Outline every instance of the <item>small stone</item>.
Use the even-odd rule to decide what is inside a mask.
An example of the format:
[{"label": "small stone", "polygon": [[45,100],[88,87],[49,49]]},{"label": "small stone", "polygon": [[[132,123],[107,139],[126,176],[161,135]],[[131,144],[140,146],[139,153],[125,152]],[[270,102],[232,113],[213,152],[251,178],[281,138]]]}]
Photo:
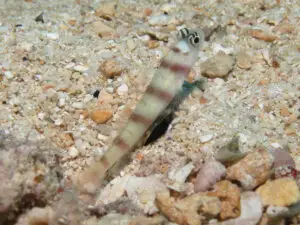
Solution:
[{"label": "small stone", "polygon": [[59,39],[59,34],[57,33],[46,33],[46,37],[52,40],[56,40]]},{"label": "small stone", "polygon": [[291,24],[287,23],[282,23],[278,25],[274,28],[275,33],[276,32],[278,32],[282,34],[289,34],[294,32],[295,28],[295,26]]},{"label": "small stone", "polygon": [[297,173],[296,169],[296,165],[294,160],[290,154],[286,151],[278,149],[270,150],[270,151],[274,158],[274,161],[273,166],[274,170],[275,178],[288,177],[293,177],[295,173]]},{"label": "small stone", "polygon": [[89,67],[84,65],[76,65],[75,67],[74,65],[74,70],[80,72],[85,72],[89,70]]},{"label": "small stone", "polygon": [[121,84],[117,89],[118,96],[119,95],[124,95],[128,93],[128,86],[125,84]]},{"label": "small stone", "polygon": [[76,109],[80,109],[84,108],[84,103],[82,102],[74,102],[72,105],[72,107]]},{"label": "small stone", "polygon": [[250,190],[265,182],[269,177],[271,173],[271,169],[274,159],[272,155],[267,150],[263,149],[259,149],[251,152],[242,159],[235,164],[227,168],[227,178],[230,180],[235,180],[239,181],[243,188]]},{"label": "small stone", "polygon": [[210,188],[218,181],[223,177],[226,175],[226,168],[219,162],[214,160],[210,160],[204,163],[204,164],[198,173],[196,178],[194,188],[195,188],[195,192],[206,191]]},{"label": "small stone", "polygon": [[240,215],[240,198],[241,192],[238,186],[226,180],[222,181],[218,181],[214,186],[214,190],[208,193],[209,196],[213,196],[218,197],[221,201],[221,207],[220,218],[223,220],[231,218],[235,218]]},{"label": "small stone", "polygon": [[223,222],[218,223],[218,225],[257,225],[261,218],[263,213],[263,209],[262,202],[259,195],[257,193],[248,191],[249,192],[243,192],[241,196],[241,202],[240,200],[241,209],[241,213],[239,217],[234,219],[227,220]]},{"label": "small stone", "polygon": [[158,41],[152,40],[151,39],[148,43],[148,47],[151,49],[153,49],[159,47],[159,45],[160,45]]},{"label": "small stone", "polygon": [[68,154],[69,152],[69,154],[72,158],[76,158],[79,154],[79,151],[76,147],[72,146],[69,150]]},{"label": "small stone", "polygon": [[111,94],[114,93],[114,88],[112,87],[108,87],[107,86],[106,91]]},{"label": "small stone", "polygon": [[215,216],[219,214],[220,210],[220,200],[216,197],[211,196],[207,196],[203,193],[199,193],[191,195],[187,197],[176,201],[174,198],[170,197],[170,192],[168,191],[156,192],[156,201],[157,205],[160,210],[169,220],[178,224],[193,225],[201,225],[201,220],[203,220],[203,216],[197,212],[203,213],[208,216]]},{"label": "small stone", "polygon": [[111,111],[103,110],[93,110],[90,114],[90,118],[95,122],[99,124],[101,124],[105,123],[112,117],[112,113]]},{"label": "small stone", "polygon": [[113,77],[121,75],[124,69],[121,66],[116,60],[112,59],[107,59],[109,60],[106,60],[100,65],[99,70],[103,75],[109,78],[113,78]]},{"label": "small stone", "polygon": [[127,42],[127,46],[130,51],[133,51],[136,47],[135,41],[132,39],[128,39]]},{"label": "small stone", "polygon": [[64,98],[59,98],[58,105],[59,107],[63,107],[65,105],[66,99]]},{"label": "small stone", "polygon": [[44,18],[44,12],[41,12],[35,19],[36,22],[40,22],[43,23],[45,22],[43,16]]},{"label": "small stone", "polygon": [[143,12],[144,16],[146,17],[151,15],[152,13],[152,9],[150,8],[145,8]]},{"label": "small stone", "polygon": [[93,31],[97,33],[99,37],[109,37],[113,36],[113,35],[115,32],[115,30],[104,23],[100,21],[95,21],[92,25],[92,27]]},{"label": "small stone", "polygon": [[165,185],[161,180],[154,176],[142,177],[138,177],[132,176],[128,181],[125,188],[127,194],[129,198],[141,208],[142,208],[145,214],[147,214],[151,215],[157,212],[159,211],[155,205],[155,202],[156,192],[160,192],[168,190],[167,189]]},{"label": "small stone", "polygon": [[281,116],[286,117],[288,117],[290,114],[288,107],[285,105],[281,105],[280,108],[280,112]]},{"label": "small stone", "polygon": [[106,204],[111,203],[115,201],[123,195],[125,191],[125,188],[131,176],[127,175],[126,175],[122,177],[117,177],[114,179],[107,185],[105,187],[101,192],[98,197],[96,202],[97,205],[103,203],[101,204]]},{"label": "small stone", "polygon": [[73,144],[74,146],[74,138],[72,134],[70,133],[59,133],[58,135],[53,137],[53,140],[59,147],[64,148],[68,148],[72,146]]},{"label": "small stone", "polygon": [[12,79],[14,77],[12,73],[10,71],[6,71],[5,70],[4,75],[7,79]]},{"label": "small stone", "polygon": [[239,52],[236,56],[237,62],[237,66],[241,68],[242,69],[247,69],[251,68],[252,64],[251,60],[251,56],[248,53],[244,52]]},{"label": "small stone", "polygon": [[70,19],[72,20],[68,20],[68,24],[72,26],[75,26],[77,21],[74,19]]},{"label": "small stone", "polygon": [[167,15],[161,14],[163,15],[153,16],[149,17],[148,21],[150,25],[155,26],[163,26],[168,25],[171,20],[171,17]]},{"label": "small stone", "polygon": [[297,184],[295,180],[291,178],[280,178],[275,180],[266,182],[265,184],[259,187],[256,191],[260,196],[262,200],[264,205],[283,206],[289,206],[299,201],[300,199],[300,193]]},{"label": "small stone", "polygon": [[269,34],[268,34],[261,30],[255,29],[254,30],[250,30],[250,35],[255,38],[261,40],[268,42],[272,42],[278,39],[276,36]]},{"label": "small stone", "polygon": [[218,54],[211,58],[201,64],[201,74],[209,78],[224,77],[226,77],[231,70],[233,69],[234,61],[233,57],[225,54],[225,53],[220,51]]},{"label": "small stone", "polygon": [[213,137],[213,135],[211,134],[207,134],[209,135],[204,135],[200,137],[200,142],[203,143],[209,142]]},{"label": "small stone", "polygon": [[117,6],[115,1],[106,1],[108,2],[103,2],[99,8],[97,10],[96,8],[95,16],[97,16],[101,17],[105,19],[110,19],[108,20],[112,19],[113,16],[115,16],[116,10],[116,8]]}]

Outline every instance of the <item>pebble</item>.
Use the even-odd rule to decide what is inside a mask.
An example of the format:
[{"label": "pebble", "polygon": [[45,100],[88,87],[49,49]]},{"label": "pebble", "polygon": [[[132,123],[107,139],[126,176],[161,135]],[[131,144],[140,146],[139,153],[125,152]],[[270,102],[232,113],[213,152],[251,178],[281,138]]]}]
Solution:
[{"label": "pebble", "polygon": [[213,138],[213,135],[211,134],[207,134],[209,135],[204,135],[200,137],[200,141],[201,143],[205,143],[209,141]]},{"label": "pebble", "polygon": [[251,57],[248,53],[244,52],[239,52],[236,56],[237,62],[237,66],[242,69],[250,69],[252,65]]},{"label": "pebble", "polygon": [[102,74],[108,78],[113,78],[113,77],[121,75],[121,73],[125,70],[121,66],[116,60],[112,59],[107,59],[109,60],[106,60],[100,65],[99,70]]},{"label": "pebble", "polygon": [[210,188],[218,181],[223,177],[226,175],[226,168],[219,162],[212,159],[204,163],[204,164],[198,173],[195,182],[194,186],[195,192],[206,191]]},{"label": "pebble", "polygon": [[213,53],[216,54],[221,51],[228,55],[228,54],[232,54],[234,51],[234,49],[232,47],[226,48],[221,45],[222,44],[217,43],[213,43],[212,46]]},{"label": "pebble", "polygon": [[293,174],[296,170],[296,165],[294,160],[290,154],[286,151],[278,149],[270,150],[270,151],[274,158],[273,169],[274,167],[275,178],[286,177],[291,177],[295,174]]},{"label": "pebble", "polygon": [[133,51],[136,47],[135,41],[132,39],[128,39],[126,43],[127,43],[127,46],[130,51]]},{"label": "pebble", "polygon": [[262,40],[266,42],[272,42],[278,39],[276,36],[269,34],[265,33],[264,31],[256,29],[254,29],[250,31],[250,35],[255,38],[261,40]]},{"label": "pebble", "polygon": [[151,39],[148,43],[149,50],[150,49],[154,49],[158,47],[160,46],[158,45],[160,45],[158,41],[152,40]]},{"label": "pebble", "polygon": [[269,177],[271,173],[272,164],[274,159],[270,152],[264,149],[258,149],[248,154],[242,159],[235,164],[227,168],[227,179],[235,181],[239,181],[243,188],[247,190],[251,190],[259,185],[264,183]]},{"label": "pebble", "polygon": [[264,205],[283,206],[289,206],[299,201],[300,199],[300,193],[297,184],[295,180],[291,178],[280,178],[272,181],[268,181],[263,185],[259,187],[256,191],[260,196],[262,200]]},{"label": "pebble", "polygon": [[59,34],[57,33],[46,33],[46,37],[52,40],[56,40],[59,39]]},{"label": "pebble", "polygon": [[210,78],[214,78],[218,77],[222,78],[227,76],[229,72],[233,69],[234,61],[233,57],[229,55],[226,55],[224,52],[220,51],[214,57],[210,58],[206,61],[202,63],[201,64],[201,71],[202,75],[207,77]]},{"label": "pebble", "polygon": [[115,30],[104,23],[100,21],[96,21],[92,24],[92,28],[94,32],[96,32],[99,37],[111,37],[115,32]]},{"label": "pebble", "polygon": [[68,152],[69,154],[72,158],[76,158],[79,154],[79,151],[76,147],[72,146],[69,150]]},{"label": "pebble", "polygon": [[169,220],[178,224],[193,225],[201,225],[203,217],[198,212],[206,214],[204,215],[214,216],[219,215],[221,206],[220,200],[216,197],[212,196],[207,196],[203,193],[197,193],[176,201],[175,199],[170,196],[170,192],[168,191],[156,192],[156,201],[157,205],[160,210]]},{"label": "pebble", "polygon": [[59,98],[58,105],[59,107],[63,107],[65,105],[66,99],[64,98]]},{"label": "pebble", "polygon": [[74,102],[73,104],[72,102],[72,107],[76,109],[80,109],[84,108],[84,103],[82,102]]},{"label": "pebble", "polygon": [[171,20],[171,17],[167,15],[161,14],[163,15],[153,16],[149,17],[148,20],[149,24],[153,26],[163,26],[168,25]]},{"label": "pebble", "polygon": [[112,87],[108,87],[107,86],[106,91],[111,94],[114,93],[114,88]]},{"label": "pebble", "polygon": [[118,96],[119,95],[124,95],[128,93],[128,86],[125,84],[121,84],[117,89]]},{"label": "pebble", "polygon": [[102,124],[107,122],[112,116],[112,112],[107,110],[100,110],[99,109],[91,111],[90,116],[91,119],[98,124]]},{"label": "pebble", "polygon": [[262,202],[259,195],[254,192],[249,191],[247,192],[242,193],[241,198],[240,204],[241,206],[241,214],[238,218],[234,219],[227,220],[223,222],[218,223],[218,225],[257,225],[261,218],[263,213],[263,209]]},{"label": "pebble", "polygon": [[107,185],[105,187],[101,192],[98,197],[96,202],[97,206],[99,204],[106,204],[111,203],[115,201],[123,195],[125,191],[125,188],[131,176],[127,175],[126,175],[122,177],[117,177],[114,179]]},{"label": "pebble", "polygon": [[289,34],[294,32],[295,28],[295,26],[291,24],[287,23],[282,23],[278,25],[274,28],[275,33],[276,32],[278,32],[282,34]]},{"label": "pebble", "polygon": [[158,212],[158,210],[155,204],[156,192],[166,191],[167,190],[165,185],[161,180],[154,176],[142,177],[138,177],[132,176],[128,181],[125,187],[126,192],[129,198],[141,208],[142,208],[145,214],[153,215],[154,213]]},{"label": "pebble", "polygon": [[85,72],[89,70],[89,67],[84,65],[76,65],[75,67],[74,65],[74,70],[80,72]]},{"label": "pebble", "polygon": [[6,71],[5,70],[4,75],[7,79],[12,79],[14,77],[12,73],[10,71]]},{"label": "pebble", "polygon": [[234,136],[229,143],[221,147],[215,155],[214,154],[215,159],[223,163],[228,164],[235,162],[239,160],[244,157],[246,153],[242,152],[241,152],[239,144],[239,136]]},{"label": "pebble", "polygon": [[221,201],[221,207],[220,218],[223,220],[231,218],[235,218],[239,216],[240,214],[240,199],[241,191],[239,187],[235,184],[234,184],[229,181],[225,180],[217,182],[214,186],[214,190],[208,193],[209,196],[213,196],[218,197]]},{"label": "pebble", "polygon": [[99,8],[97,10],[96,8],[95,16],[97,16],[107,19],[111,19],[114,15],[115,17],[116,12],[116,8],[117,6],[115,1],[106,1],[108,2],[103,2]]}]

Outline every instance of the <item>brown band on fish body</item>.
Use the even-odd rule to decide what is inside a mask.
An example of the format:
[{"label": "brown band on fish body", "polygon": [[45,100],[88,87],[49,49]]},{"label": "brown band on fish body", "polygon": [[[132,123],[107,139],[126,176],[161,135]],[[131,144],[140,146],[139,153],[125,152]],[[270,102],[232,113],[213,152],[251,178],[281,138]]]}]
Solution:
[{"label": "brown band on fish body", "polygon": [[104,156],[106,155],[102,156],[100,160],[103,165],[106,169],[110,167],[110,164],[106,156]]},{"label": "brown band on fish body", "polygon": [[129,149],[130,147],[131,146],[127,143],[126,142],[126,141],[121,138],[123,137],[118,137],[115,141],[115,142],[114,144],[123,151],[125,151]]},{"label": "brown band on fish body", "polygon": [[146,93],[156,97],[157,98],[166,102],[170,102],[173,98],[174,96],[167,91],[161,90],[156,88],[152,86],[149,86],[146,91]]},{"label": "brown band on fish body", "polygon": [[142,124],[147,127],[152,124],[153,120],[147,118],[142,115],[135,112],[133,112],[130,118],[131,121]]},{"label": "brown band on fish body", "polygon": [[184,76],[188,75],[191,69],[190,67],[185,65],[176,63],[172,63],[166,60],[162,60],[162,61],[160,66],[164,68],[166,68],[170,70],[175,73],[180,73],[186,75]]},{"label": "brown band on fish body", "polygon": [[175,46],[171,48],[172,51],[176,53],[180,53],[182,51],[177,47]]}]

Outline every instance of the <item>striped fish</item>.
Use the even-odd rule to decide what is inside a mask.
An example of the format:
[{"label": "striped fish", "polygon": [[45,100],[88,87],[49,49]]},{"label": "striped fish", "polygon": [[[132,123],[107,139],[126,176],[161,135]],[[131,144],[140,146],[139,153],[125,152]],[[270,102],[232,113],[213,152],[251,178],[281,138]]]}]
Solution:
[{"label": "striped fish", "polygon": [[115,174],[126,160],[124,160],[149,130],[153,129],[153,124],[168,107],[174,98],[180,91],[186,77],[195,63],[198,57],[199,48],[205,39],[202,31],[191,30],[184,28],[178,31],[177,37],[178,41],[170,50],[167,56],[163,58],[159,67],[155,73],[142,98],[138,103],[124,129],[117,137],[104,155],[85,170],[79,177],[77,185],[83,193],[94,194],[104,178],[110,175]]}]

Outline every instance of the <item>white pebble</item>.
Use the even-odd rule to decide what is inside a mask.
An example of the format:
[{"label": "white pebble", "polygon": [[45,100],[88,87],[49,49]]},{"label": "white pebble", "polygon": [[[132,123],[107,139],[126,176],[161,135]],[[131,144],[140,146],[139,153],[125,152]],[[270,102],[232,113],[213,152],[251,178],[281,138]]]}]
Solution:
[{"label": "white pebble", "polygon": [[54,123],[56,126],[60,126],[63,122],[64,121],[60,118],[58,119],[56,119]]},{"label": "white pebble", "polygon": [[130,51],[133,51],[136,47],[136,45],[134,41],[132,40],[134,39],[128,39],[127,42],[127,46]]},{"label": "white pebble", "polygon": [[271,146],[276,149],[283,148],[278,142],[275,142],[271,143]]},{"label": "white pebble", "polygon": [[81,102],[74,102],[72,105],[72,107],[76,109],[80,109],[84,108],[84,104]]},{"label": "white pebble", "polygon": [[99,140],[103,140],[103,141],[107,140],[108,137],[99,133],[97,135],[97,139]]},{"label": "white pebble", "polygon": [[213,137],[213,135],[211,134],[207,134],[209,135],[204,135],[200,137],[200,142],[203,143],[210,141]]},{"label": "white pebble", "polygon": [[227,54],[229,54],[233,53],[234,49],[232,47],[226,48],[221,45],[222,44],[217,43],[213,43],[212,47],[214,55],[215,54],[216,54],[220,51],[222,51]]},{"label": "white pebble", "polygon": [[79,155],[79,151],[76,147],[72,146],[69,150],[69,155],[73,158],[77,157]]},{"label": "white pebble", "polygon": [[52,40],[57,40],[59,38],[59,34],[57,33],[46,33],[46,37]]},{"label": "white pebble", "polygon": [[118,87],[117,92],[119,95],[123,95],[127,93],[128,91],[128,86],[126,84],[122,84],[122,85]]},{"label": "white pebble", "polygon": [[113,93],[114,92],[114,88],[112,87],[107,87],[106,90],[108,93]]},{"label": "white pebble", "polygon": [[44,120],[45,116],[45,113],[41,112],[39,113],[37,114],[39,115],[37,115],[40,120]]},{"label": "white pebble", "polygon": [[80,72],[85,72],[90,69],[89,68],[88,66],[80,65],[76,65],[75,67],[74,65],[74,70]]},{"label": "white pebble", "polygon": [[33,44],[25,42],[23,42],[20,44],[20,48],[25,51],[30,52],[32,50],[33,46]]},{"label": "white pebble", "polygon": [[60,98],[58,104],[59,107],[63,107],[64,106],[66,101],[65,98]]},{"label": "white pebble", "polygon": [[12,79],[13,78],[13,74],[9,71],[5,71],[4,74],[4,76],[8,79]]}]

